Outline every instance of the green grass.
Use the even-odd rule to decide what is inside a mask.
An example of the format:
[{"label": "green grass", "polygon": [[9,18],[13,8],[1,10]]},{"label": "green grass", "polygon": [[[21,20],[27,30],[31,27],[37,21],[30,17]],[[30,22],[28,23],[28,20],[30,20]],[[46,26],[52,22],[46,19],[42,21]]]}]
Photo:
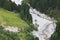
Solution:
[{"label": "green grass", "polygon": [[[29,31],[27,30],[32,30],[28,28],[30,28],[30,24],[29,26],[25,21],[21,19],[18,13],[8,11],[4,9],[0,8],[0,24],[5,23],[7,24],[3,24],[8,27],[8,26],[12,26],[15,27],[15,26],[20,28],[23,29],[19,32],[15,34],[15,33],[3,30],[3,27],[2,29],[0,25],[0,39],[3,40],[32,40],[32,35],[31,37],[29,33],[28,35]],[[27,34],[27,32],[28,32],[28,33]]]},{"label": "green grass", "polygon": [[19,14],[12,12],[8,11],[4,9],[0,8],[0,24],[1,24],[5,22],[7,23],[4,25],[9,26],[15,26],[23,28],[29,27],[29,26],[25,21],[20,18]]}]

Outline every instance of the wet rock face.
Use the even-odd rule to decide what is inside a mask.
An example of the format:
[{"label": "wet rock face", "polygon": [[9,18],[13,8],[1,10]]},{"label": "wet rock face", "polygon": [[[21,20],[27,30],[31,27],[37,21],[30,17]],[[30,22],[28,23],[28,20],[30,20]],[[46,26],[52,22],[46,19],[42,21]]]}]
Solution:
[{"label": "wet rock face", "polygon": [[40,40],[48,40],[54,32],[56,27],[56,24],[53,19],[49,17],[43,13],[41,13],[35,9],[31,8],[30,9],[29,11],[32,17],[32,21],[34,21],[32,23],[36,26],[37,26],[38,31],[35,31],[35,30],[32,32],[34,36],[38,37],[39,39]]},{"label": "wet rock face", "polygon": [[7,26],[4,26],[4,30],[14,32],[19,32],[19,28],[17,27],[9,26],[5,27]]},{"label": "wet rock face", "polygon": [[1,23],[1,25],[3,28],[3,30],[8,31],[15,32],[19,32],[20,30],[18,27],[14,26],[8,26],[4,25],[6,24],[6,22],[2,22],[4,23]]}]

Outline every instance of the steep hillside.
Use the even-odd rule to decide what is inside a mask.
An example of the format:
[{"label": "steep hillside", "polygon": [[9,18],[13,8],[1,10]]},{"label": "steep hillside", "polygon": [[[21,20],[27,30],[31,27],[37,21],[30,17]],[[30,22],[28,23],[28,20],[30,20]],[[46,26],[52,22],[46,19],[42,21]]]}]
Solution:
[{"label": "steep hillside", "polygon": [[[28,25],[25,21],[21,19],[18,13],[8,11],[2,8],[0,8],[0,36],[0,40],[29,40],[27,39],[31,40],[35,39],[34,38],[32,34],[30,33],[34,28],[35,27],[31,24],[32,25]],[[3,30],[4,29],[1,25],[2,24],[7,27],[15,27],[13,28],[17,27],[21,29],[19,32],[15,32]]]},{"label": "steep hillside", "polygon": [[17,13],[7,11],[7,10],[0,8],[0,24],[3,24],[7,26],[13,26],[22,27],[20,28],[24,27],[22,28],[29,27],[29,25],[24,21],[23,21]]}]

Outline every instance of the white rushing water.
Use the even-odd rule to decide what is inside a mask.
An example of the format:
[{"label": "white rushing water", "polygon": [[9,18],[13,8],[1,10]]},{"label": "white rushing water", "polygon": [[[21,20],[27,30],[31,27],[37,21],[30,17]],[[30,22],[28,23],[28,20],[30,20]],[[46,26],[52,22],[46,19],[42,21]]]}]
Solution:
[{"label": "white rushing water", "polygon": [[29,11],[32,17],[33,24],[36,26],[37,26],[38,31],[35,31],[35,30],[32,32],[34,36],[38,37],[39,39],[40,40],[49,40],[49,39],[54,32],[56,27],[56,24],[54,19],[49,17],[46,15],[42,13],[41,13],[35,9],[31,8],[30,9]]},{"label": "white rushing water", "polygon": [[17,5],[21,5],[23,0],[11,0],[11,1],[16,3]]}]

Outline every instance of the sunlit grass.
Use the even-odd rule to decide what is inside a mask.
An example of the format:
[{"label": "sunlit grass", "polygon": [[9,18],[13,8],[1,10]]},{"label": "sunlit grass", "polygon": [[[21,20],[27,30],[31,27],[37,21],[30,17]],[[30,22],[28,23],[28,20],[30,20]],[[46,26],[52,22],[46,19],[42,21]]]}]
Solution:
[{"label": "sunlit grass", "polygon": [[29,27],[29,25],[24,21],[20,18],[19,14],[12,12],[10,12],[4,9],[0,8],[0,24],[6,22],[6,24],[4,25],[11,26],[17,26],[22,28]]}]

